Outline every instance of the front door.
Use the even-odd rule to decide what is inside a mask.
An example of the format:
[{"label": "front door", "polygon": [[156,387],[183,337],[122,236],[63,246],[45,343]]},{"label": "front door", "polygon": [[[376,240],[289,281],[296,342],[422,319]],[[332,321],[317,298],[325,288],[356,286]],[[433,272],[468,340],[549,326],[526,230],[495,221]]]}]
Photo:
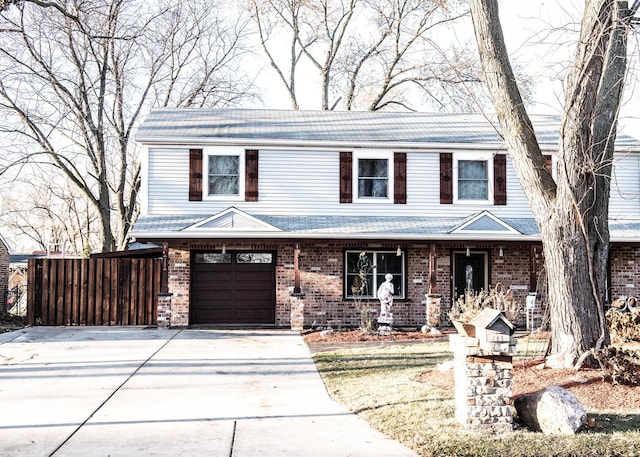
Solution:
[{"label": "front door", "polygon": [[468,256],[466,252],[454,252],[454,300],[460,296],[464,296],[465,290],[471,290],[478,292],[482,289],[488,290],[488,271],[487,264],[488,254],[485,252],[475,252],[471,251]]}]

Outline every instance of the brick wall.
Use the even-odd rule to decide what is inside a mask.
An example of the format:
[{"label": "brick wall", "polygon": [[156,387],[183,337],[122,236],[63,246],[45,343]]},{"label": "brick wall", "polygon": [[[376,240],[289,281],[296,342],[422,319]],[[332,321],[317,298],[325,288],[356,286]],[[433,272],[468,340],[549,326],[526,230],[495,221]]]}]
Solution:
[{"label": "brick wall", "polygon": [[640,261],[638,260],[640,255],[640,246],[629,246],[611,245],[610,256],[611,285],[610,283],[611,295],[610,300],[614,300],[621,297],[636,297],[640,296]]},{"label": "brick wall", "polygon": [[[324,325],[329,320],[338,320],[345,326],[359,326],[359,317],[352,300],[344,300],[343,282],[344,250],[396,250],[398,243],[378,243],[374,244],[334,241],[321,241],[301,240],[299,263],[302,296],[292,298],[295,282],[294,257],[294,241],[256,242],[236,240],[231,241],[171,243],[169,255],[169,290],[172,294],[171,325],[178,326],[189,325],[190,268],[190,250],[220,250],[223,242],[228,250],[267,250],[276,252],[276,325],[286,327],[291,325],[292,302],[296,314],[302,313],[305,327],[313,324]],[[426,322],[426,295],[428,291],[430,243],[400,243],[406,257],[406,299],[394,301],[393,311],[395,325],[420,326]],[[474,246],[474,250],[487,250],[492,262],[489,281],[492,287],[499,283],[507,287],[516,285],[515,296],[523,302],[528,293],[529,271],[529,245],[523,244],[503,246],[503,257],[499,257],[499,248],[495,246]],[[437,293],[441,295],[441,302],[444,317],[451,306],[451,254],[453,250],[463,249],[466,245],[439,243],[436,250]],[[379,308],[378,300],[370,300],[371,308]]]},{"label": "brick wall", "polygon": [[6,306],[7,292],[9,276],[9,266],[10,260],[8,248],[0,238],[0,306],[2,306],[2,311],[6,310]]}]

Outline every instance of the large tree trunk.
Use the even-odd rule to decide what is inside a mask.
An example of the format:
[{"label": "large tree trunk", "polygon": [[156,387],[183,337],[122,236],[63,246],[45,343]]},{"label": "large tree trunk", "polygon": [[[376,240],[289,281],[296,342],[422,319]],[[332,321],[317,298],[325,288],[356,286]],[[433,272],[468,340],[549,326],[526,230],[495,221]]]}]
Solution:
[{"label": "large tree trunk", "polygon": [[568,79],[564,118],[561,129],[555,180],[545,169],[544,160],[528,116],[524,107],[508,57],[498,16],[497,0],[469,0],[484,74],[514,166],[540,229],[548,278],[553,346],[549,364],[555,366],[570,367],[581,354],[608,341],[603,308],[609,252],[608,207],[613,146],[616,137],[617,117],[626,66],[626,20],[628,13],[626,2],[613,2],[609,0],[587,0],[576,58]]}]

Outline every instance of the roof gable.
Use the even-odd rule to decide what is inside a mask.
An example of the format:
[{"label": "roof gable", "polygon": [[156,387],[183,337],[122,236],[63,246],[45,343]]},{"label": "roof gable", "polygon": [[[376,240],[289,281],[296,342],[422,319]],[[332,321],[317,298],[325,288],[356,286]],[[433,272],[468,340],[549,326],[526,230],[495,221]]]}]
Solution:
[{"label": "roof gable", "polygon": [[186,231],[200,230],[215,231],[236,231],[240,232],[253,231],[280,231],[282,230],[258,219],[234,207],[231,207],[221,212],[183,229]]},{"label": "roof gable", "polygon": [[486,233],[507,234],[520,234],[520,232],[513,227],[487,211],[484,211],[472,216],[449,232],[453,234],[461,234],[465,233],[474,234]]}]

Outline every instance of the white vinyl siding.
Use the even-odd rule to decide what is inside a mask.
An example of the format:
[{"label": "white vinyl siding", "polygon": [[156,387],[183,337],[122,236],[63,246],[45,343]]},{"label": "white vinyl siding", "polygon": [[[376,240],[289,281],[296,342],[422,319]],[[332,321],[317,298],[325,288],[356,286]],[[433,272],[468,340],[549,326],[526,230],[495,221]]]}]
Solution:
[{"label": "white vinyl siding", "polygon": [[[381,215],[447,217],[464,217],[485,210],[502,219],[533,217],[509,158],[507,158],[507,185],[508,205],[496,206],[491,202],[461,205],[440,205],[439,200],[439,151],[396,151],[407,153],[407,204],[397,205],[381,202],[339,204],[339,150],[285,150],[263,149],[252,145],[251,149],[259,149],[259,201],[247,202],[242,199],[205,199],[201,202],[188,202],[189,164],[189,147],[150,147],[148,154],[148,179],[146,187],[148,204],[147,213],[155,215],[195,214],[211,215],[233,206],[252,214],[275,215],[331,215],[354,216]],[[639,185],[640,161],[637,153],[616,157],[611,193],[611,217],[637,218],[640,212]],[[239,191],[244,197],[244,187]],[[355,172],[352,179],[358,179]],[[383,154],[394,151],[384,150]]]},{"label": "white vinyl siding", "polygon": [[611,219],[640,219],[640,155],[636,154],[627,154],[616,156],[612,173],[610,202],[609,213]]},{"label": "white vinyl siding", "polygon": [[196,202],[188,202],[189,190],[189,148],[162,148],[152,147],[148,151],[147,202],[149,214],[181,214],[180,207],[193,206],[184,204]]}]

